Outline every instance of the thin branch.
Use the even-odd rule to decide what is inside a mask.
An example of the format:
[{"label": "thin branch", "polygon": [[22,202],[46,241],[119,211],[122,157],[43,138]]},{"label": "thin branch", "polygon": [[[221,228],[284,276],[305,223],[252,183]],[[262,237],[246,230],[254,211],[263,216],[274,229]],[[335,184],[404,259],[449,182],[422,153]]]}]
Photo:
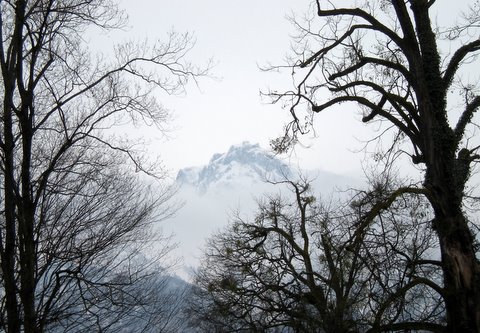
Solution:
[{"label": "thin branch", "polygon": [[326,54],[333,49],[338,46],[342,44],[342,42],[353,34],[356,30],[363,29],[371,29],[373,28],[369,25],[353,25],[350,29],[345,32],[341,37],[337,39],[331,44],[323,48],[316,52],[311,56],[307,59],[300,63],[299,67],[304,68],[308,66],[313,62],[317,61],[318,59],[322,57],[322,55]]},{"label": "thin branch", "polygon": [[405,187],[401,187],[393,192],[387,197],[383,199],[378,202],[365,214],[361,217],[360,221],[357,226],[355,231],[348,241],[347,243],[351,243],[347,248],[354,248],[357,242],[361,241],[364,232],[379,215],[382,211],[388,209],[393,203],[396,199],[406,194],[412,194],[423,195],[430,199],[431,195],[429,190],[423,188]]}]

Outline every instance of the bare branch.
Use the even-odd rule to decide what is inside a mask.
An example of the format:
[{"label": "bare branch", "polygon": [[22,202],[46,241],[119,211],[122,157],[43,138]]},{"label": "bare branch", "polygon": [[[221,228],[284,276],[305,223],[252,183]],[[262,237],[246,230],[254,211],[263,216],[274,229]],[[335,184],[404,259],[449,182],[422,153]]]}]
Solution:
[{"label": "bare branch", "polygon": [[341,96],[333,98],[323,104],[313,106],[312,111],[316,112],[320,112],[334,105],[344,102],[356,102],[367,107],[373,111],[370,115],[363,118],[363,121],[366,122],[372,119],[377,115],[381,116],[391,122],[396,126],[403,132],[410,137],[416,138],[414,134],[402,121],[398,119],[388,112],[368,99],[364,97],[358,96]]},{"label": "bare branch", "polygon": [[365,231],[371,224],[379,215],[382,211],[388,209],[392,204],[396,200],[402,196],[406,194],[416,194],[423,195],[428,198],[432,197],[430,193],[426,188],[404,187],[400,187],[378,202],[362,216],[353,234],[350,238],[349,242],[355,244],[361,241]]},{"label": "bare branch", "polygon": [[462,46],[457,50],[455,52],[450,60],[444,73],[443,78],[445,89],[449,89],[449,88],[452,83],[454,77],[461,63],[465,58],[469,54],[476,52],[480,50],[480,39],[471,42],[467,44]]},{"label": "bare branch", "polygon": [[329,10],[322,10],[319,1],[317,0],[317,15],[320,17],[324,17],[341,16],[345,15],[350,16],[361,18],[370,23],[369,28],[382,33],[387,36],[399,46],[403,49],[404,43],[403,41],[395,32],[384,25],[373,16],[370,14],[359,8],[337,8]]},{"label": "bare branch", "polygon": [[457,147],[463,137],[466,128],[471,122],[473,116],[480,106],[480,96],[476,96],[471,102],[467,103],[466,107],[459,119],[455,127],[454,132]]},{"label": "bare branch", "polygon": [[357,63],[341,71],[332,74],[328,79],[331,80],[335,80],[341,77],[355,72],[359,70],[363,67],[369,64],[380,65],[384,67],[392,69],[401,73],[405,77],[408,82],[412,82],[412,77],[410,73],[407,68],[402,65],[398,63],[382,59],[375,58],[369,57],[361,57]]}]

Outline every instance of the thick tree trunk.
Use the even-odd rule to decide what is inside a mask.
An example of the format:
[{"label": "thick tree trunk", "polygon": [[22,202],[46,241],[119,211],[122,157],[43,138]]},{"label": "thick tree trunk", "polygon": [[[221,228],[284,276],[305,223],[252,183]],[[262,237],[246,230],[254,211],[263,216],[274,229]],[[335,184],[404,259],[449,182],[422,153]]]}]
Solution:
[{"label": "thick tree trunk", "polygon": [[467,219],[462,210],[465,184],[469,173],[469,159],[460,158],[461,152],[456,157],[456,147],[445,120],[433,114],[429,117],[426,148],[427,155],[425,186],[429,189],[430,195],[429,199],[434,210],[435,216],[433,226],[438,236],[441,251],[444,286],[444,296],[447,320],[447,332],[480,333],[480,270],[474,247],[474,237],[469,227]]},{"label": "thick tree trunk", "polygon": [[[431,189],[432,195],[430,199],[435,212],[435,217],[433,225],[438,235],[441,250],[444,286],[444,295],[447,319],[447,332],[480,333],[480,266],[475,253],[474,244],[475,240],[468,225],[468,221],[462,210],[462,203],[464,183],[459,185],[459,177],[464,178],[454,168],[448,167],[448,164],[437,163],[436,168],[429,168],[436,170],[430,174],[427,170],[427,180],[431,180],[425,184]],[[438,168],[438,165],[443,165],[443,168]]]},{"label": "thick tree trunk", "polygon": [[430,193],[429,199],[434,210],[435,216],[433,227],[437,233],[441,250],[444,288],[444,297],[446,310],[447,332],[480,333],[480,267],[475,253],[474,244],[475,239],[469,227],[467,219],[462,210],[465,184],[469,167],[466,163],[462,169],[458,167],[461,162],[456,156],[452,138],[444,133],[445,128],[439,126],[432,120],[430,140],[428,143],[427,166],[425,184]]},{"label": "thick tree trunk", "polygon": [[474,239],[462,210],[465,184],[469,174],[470,163],[468,149],[465,157],[461,150],[457,158],[458,140],[449,124],[446,108],[447,91],[442,75],[440,60],[436,39],[429,16],[430,1],[409,1],[414,14],[416,31],[421,53],[417,62],[412,64],[417,80],[417,96],[421,120],[422,146],[426,167],[425,186],[431,193],[429,198],[435,213],[434,227],[438,236],[441,250],[444,279],[444,292],[447,320],[447,332],[480,333],[480,278],[479,265],[475,256]]},{"label": "thick tree trunk", "polygon": [[476,333],[480,332],[480,276],[479,267],[473,246],[474,240],[469,229],[465,218],[461,212],[440,219],[436,219],[436,225],[440,243],[443,266],[444,279],[445,301],[447,313],[447,318],[448,332],[469,332]]}]

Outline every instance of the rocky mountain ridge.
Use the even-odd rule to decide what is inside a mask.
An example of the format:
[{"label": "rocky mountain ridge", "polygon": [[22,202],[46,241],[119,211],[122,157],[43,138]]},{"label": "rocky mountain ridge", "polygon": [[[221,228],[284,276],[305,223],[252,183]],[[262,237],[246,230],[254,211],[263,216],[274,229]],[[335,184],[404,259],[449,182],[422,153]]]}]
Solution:
[{"label": "rocky mountain ridge", "polygon": [[182,169],[177,174],[176,181],[180,186],[185,185],[189,185],[198,188],[200,192],[204,193],[210,188],[222,184],[231,186],[235,183],[240,182],[244,184],[250,182],[256,182],[289,177],[292,173],[288,165],[259,146],[259,144],[252,144],[244,141],[241,145],[232,145],[227,152],[214,154],[207,165],[200,167],[190,167]]}]

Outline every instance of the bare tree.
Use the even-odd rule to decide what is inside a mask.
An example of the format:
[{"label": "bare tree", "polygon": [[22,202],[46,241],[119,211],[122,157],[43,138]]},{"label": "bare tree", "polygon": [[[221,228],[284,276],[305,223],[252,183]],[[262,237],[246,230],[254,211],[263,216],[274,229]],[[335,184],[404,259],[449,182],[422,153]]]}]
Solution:
[{"label": "bare tree", "polygon": [[[167,42],[140,46],[129,43],[115,48],[115,58],[106,63],[91,58],[83,34],[90,28],[105,30],[121,27],[126,19],[114,1],[106,0],[11,0],[0,1],[0,56],[2,105],[0,149],[1,189],[0,195],[2,202],[0,237],[2,315],[0,325],[7,332],[40,332],[57,325],[77,331],[76,325],[86,330],[90,324],[96,324],[98,330],[114,325],[107,323],[106,310],[114,321],[127,312],[124,305],[136,303],[136,296],[129,291],[131,285],[148,277],[156,268],[139,261],[139,245],[145,244],[150,223],[168,215],[167,200],[170,194],[167,189],[147,189],[130,169],[158,177],[163,175],[161,169],[146,162],[135,143],[109,136],[107,131],[127,122],[151,124],[161,127],[168,115],[152,94],[156,87],[167,93],[175,93],[183,89],[188,80],[204,74],[185,61],[186,54],[193,44],[189,35],[170,34]],[[89,317],[83,323],[78,319]]]},{"label": "bare tree", "polygon": [[[168,207],[169,192],[155,194],[137,178],[129,173],[120,153],[105,152],[94,156],[87,154],[85,160],[65,165],[59,164],[58,172],[52,173],[52,182],[40,201],[35,236],[37,245],[36,282],[36,310],[39,330],[89,332],[94,331],[117,332],[125,325],[135,325],[139,329],[142,319],[146,327],[155,324],[167,324],[149,322],[170,306],[174,307],[175,302],[163,303],[155,301],[168,295],[161,290],[169,282],[168,266],[169,240],[159,234],[153,237],[151,225],[169,214]],[[145,253],[154,242],[159,244],[154,255],[146,257]],[[151,308],[156,308],[157,315]]]},{"label": "bare tree", "polygon": [[[438,25],[431,19],[440,3],[434,0],[382,1],[353,2],[315,1],[305,23],[294,20],[300,31],[294,56],[289,64],[295,79],[295,90],[288,92],[270,94],[276,100],[288,100],[291,106],[290,111],[294,119],[287,127],[288,135],[276,141],[277,149],[284,150],[293,142],[298,134],[308,131],[313,115],[345,102],[357,103],[363,112],[363,123],[383,122],[385,131],[393,132],[390,150],[401,149],[408,151],[412,162],[424,169],[424,183],[413,188],[402,188],[391,193],[393,197],[408,192],[422,193],[429,201],[435,213],[433,224],[440,243],[443,273],[443,285],[449,332],[480,332],[480,267],[474,247],[474,235],[464,210],[466,184],[470,177],[472,165],[479,160],[478,145],[475,135],[476,125],[473,118],[480,105],[478,79],[473,75],[465,75],[466,71],[478,68],[480,8],[476,0],[452,26],[444,27]],[[438,45],[445,42],[451,51],[444,52]],[[305,124],[302,115],[302,108],[308,112]],[[394,198],[387,198],[385,203],[392,202]]]},{"label": "bare tree", "polygon": [[348,206],[327,209],[311,195],[308,182],[288,182],[293,192],[291,200],[278,196],[269,197],[260,203],[253,222],[238,218],[226,230],[212,237],[205,252],[205,258],[195,280],[197,286],[190,309],[195,324],[208,322],[219,331],[256,332],[386,332],[407,330],[427,330],[440,332],[444,328],[442,295],[435,279],[440,268],[426,264],[432,262],[429,251],[435,250],[424,204],[417,196],[404,196],[386,211],[376,215],[375,219],[359,238],[356,234],[356,228],[368,214],[372,207],[378,205],[389,190],[386,183],[378,183],[374,191],[358,193]]}]

